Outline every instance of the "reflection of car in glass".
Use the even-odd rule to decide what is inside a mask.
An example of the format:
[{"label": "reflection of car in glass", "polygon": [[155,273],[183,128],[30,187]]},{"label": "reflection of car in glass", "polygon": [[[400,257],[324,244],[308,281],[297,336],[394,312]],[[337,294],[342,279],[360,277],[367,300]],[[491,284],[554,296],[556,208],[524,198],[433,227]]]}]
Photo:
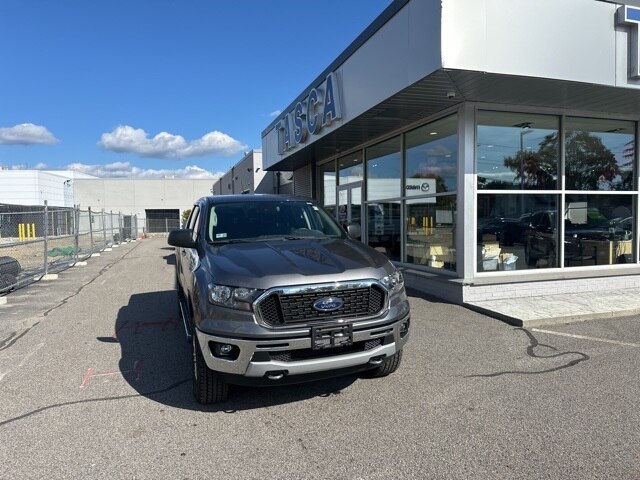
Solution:
[{"label": "reflection of car in glass", "polygon": [[384,205],[375,203],[367,205],[368,219],[368,245],[375,247],[379,247],[384,250],[387,255],[393,258],[394,254],[399,256],[400,244],[400,213],[398,204],[390,204]]},{"label": "reflection of car in glass", "polygon": [[556,211],[540,211],[534,213],[531,217],[526,231],[525,258],[528,266],[536,266],[539,259],[546,259],[550,264],[554,264],[556,253],[556,239],[557,233]]},{"label": "reflection of car in glass", "polygon": [[[585,210],[579,222],[574,223],[569,219],[565,219],[564,228],[564,257],[566,262],[577,260],[583,260],[589,252],[585,252],[585,241],[611,241],[628,240],[632,239],[633,223],[632,217],[609,220],[595,208],[590,208]],[[539,211],[532,215],[526,232],[525,257],[528,266],[536,266],[539,259],[546,259],[550,266],[556,266],[555,259],[558,253],[557,244],[557,228],[556,213],[552,211]]]},{"label": "reflection of car in glass", "polygon": [[485,234],[492,234],[496,236],[496,241],[500,242],[501,245],[512,246],[516,243],[524,243],[527,224],[518,219],[510,218],[484,218],[479,220],[478,229],[479,239]]},{"label": "reflection of car in glass", "polygon": [[618,218],[614,219],[609,222],[610,228],[614,228],[612,232],[616,237],[624,240],[628,240],[632,239],[633,225],[633,217],[627,217],[625,218]]}]

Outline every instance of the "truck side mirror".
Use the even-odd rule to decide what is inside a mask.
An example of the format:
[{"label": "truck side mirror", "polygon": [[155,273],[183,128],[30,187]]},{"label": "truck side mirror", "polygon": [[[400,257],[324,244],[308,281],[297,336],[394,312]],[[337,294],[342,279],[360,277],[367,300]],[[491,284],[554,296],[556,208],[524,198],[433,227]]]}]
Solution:
[{"label": "truck side mirror", "polygon": [[346,227],[347,232],[350,237],[360,240],[361,238],[361,229],[360,224],[356,223],[348,223]]},{"label": "truck side mirror", "polygon": [[168,244],[175,247],[190,248],[196,248],[196,243],[192,239],[192,230],[188,229],[179,229],[173,230],[169,233]]}]

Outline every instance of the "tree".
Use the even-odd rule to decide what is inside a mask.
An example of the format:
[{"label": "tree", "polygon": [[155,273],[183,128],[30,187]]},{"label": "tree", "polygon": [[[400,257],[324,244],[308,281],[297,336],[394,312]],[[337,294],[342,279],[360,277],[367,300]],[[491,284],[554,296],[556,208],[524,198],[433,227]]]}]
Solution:
[{"label": "tree", "polygon": [[521,150],[513,157],[506,157],[504,160],[504,165],[516,173],[515,179],[522,189],[551,189],[556,188],[559,152],[558,145],[557,134],[546,135],[540,145],[538,152],[534,152],[527,150]]},{"label": "tree", "polygon": [[566,132],[566,164],[565,168],[566,182],[566,188],[576,190],[605,190],[618,189],[623,180],[620,169],[614,154],[603,144],[601,139],[584,131]]},{"label": "tree", "polygon": [[191,213],[191,209],[187,209],[182,212],[182,224],[184,225],[186,224]]},{"label": "tree", "polygon": [[[632,168],[621,169],[614,154],[602,142],[600,138],[586,131],[567,131],[565,135],[565,164],[566,190],[618,190],[631,188],[633,184]],[[549,189],[556,188],[559,152],[559,140],[558,133],[545,136],[537,152],[527,151],[520,151],[513,157],[504,158],[504,164],[517,174],[515,179],[523,189]]]}]

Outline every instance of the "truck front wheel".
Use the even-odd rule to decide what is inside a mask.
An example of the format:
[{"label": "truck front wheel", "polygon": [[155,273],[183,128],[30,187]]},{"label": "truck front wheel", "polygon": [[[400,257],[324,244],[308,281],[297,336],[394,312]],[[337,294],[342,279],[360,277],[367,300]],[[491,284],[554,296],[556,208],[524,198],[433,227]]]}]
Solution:
[{"label": "truck front wheel", "polygon": [[193,379],[194,395],[197,401],[202,404],[212,404],[222,402],[228,399],[228,385],[220,377],[218,373],[208,368],[205,361],[195,332],[192,337],[193,365]]}]

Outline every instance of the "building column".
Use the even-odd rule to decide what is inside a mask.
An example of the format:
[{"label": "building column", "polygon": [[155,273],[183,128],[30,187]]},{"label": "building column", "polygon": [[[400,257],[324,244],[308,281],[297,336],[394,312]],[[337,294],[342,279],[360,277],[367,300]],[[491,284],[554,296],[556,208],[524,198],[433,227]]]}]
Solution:
[{"label": "building column", "polygon": [[457,260],[456,269],[459,278],[465,278],[469,279],[474,277],[476,254],[476,213],[475,184],[476,178],[474,173],[475,155],[475,105],[465,102],[458,112],[458,161],[457,194],[456,242]]}]

